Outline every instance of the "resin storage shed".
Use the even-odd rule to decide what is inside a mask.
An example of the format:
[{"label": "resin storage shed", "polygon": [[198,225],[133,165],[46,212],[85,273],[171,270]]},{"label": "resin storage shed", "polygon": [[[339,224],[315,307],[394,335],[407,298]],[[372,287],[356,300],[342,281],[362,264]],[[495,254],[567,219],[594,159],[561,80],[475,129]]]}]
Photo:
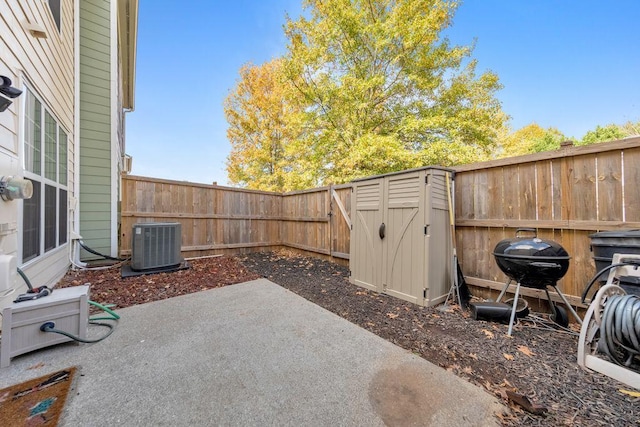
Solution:
[{"label": "resin storage shed", "polygon": [[351,282],[371,290],[388,294],[420,305],[431,306],[444,301],[451,287],[452,258],[451,225],[447,193],[451,186],[447,181],[447,171],[451,179],[454,171],[439,167],[427,167],[361,179],[353,182],[352,209],[352,228],[350,244],[350,260]]}]

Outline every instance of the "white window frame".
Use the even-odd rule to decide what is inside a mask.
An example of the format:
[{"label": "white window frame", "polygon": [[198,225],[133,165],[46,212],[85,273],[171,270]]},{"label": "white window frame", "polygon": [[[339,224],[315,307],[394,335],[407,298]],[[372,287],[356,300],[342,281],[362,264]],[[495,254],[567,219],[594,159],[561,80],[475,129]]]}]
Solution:
[{"label": "white window frame", "polygon": [[[20,140],[21,166],[24,177],[38,183],[40,188],[38,196],[34,193],[34,197],[39,196],[38,246],[34,254],[29,254],[28,260],[24,260],[25,240],[25,201],[22,202],[19,214],[19,257],[21,265],[31,264],[38,261],[63,248],[68,247],[70,220],[68,206],[70,195],[68,184],[69,180],[69,146],[70,142],[69,133],[62,125],[51,109],[41,99],[32,87],[24,85],[23,106],[21,113],[22,127],[22,136]],[[26,165],[27,154],[27,139],[30,134],[28,130],[29,122],[27,118],[30,97],[40,103],[40,169],[39,173],[32,172]],[[55,126],[55,177],[51,179],[47,178],[47,163],[46,159],[47,141],[46,116],[48,112]],[[47,187],[55,189],[55,216],[53,220],[55,231],[54,236],[49,236],[54,240],[48,242],[46,233],[47,219],[46,192]],[[60,163],[61,145],[60,147],[62,133],[66,134],[66,142],[64,167],[66,171],[66,182],[60,182],[62,172]],[[66,193],[66,202],[61,198]],[[46,243],[52,243],[48,249]],[[61,226],[61,219],[63,223],[64,230]]]},{"label": "white window frame", "polygon": [[52,20],[57,29],[60,34],[62,26],[62,6],[63,0],[47,0],[47,4],[49,9],[51,13]]}]

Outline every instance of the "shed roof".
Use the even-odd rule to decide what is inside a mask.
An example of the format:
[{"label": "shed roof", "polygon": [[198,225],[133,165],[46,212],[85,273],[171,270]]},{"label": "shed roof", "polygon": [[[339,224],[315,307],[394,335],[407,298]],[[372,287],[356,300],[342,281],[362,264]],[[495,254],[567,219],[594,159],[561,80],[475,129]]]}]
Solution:
[{"label": "shed roof", "polygon": [[405,170],[393,172],[377,175],[360,178],[356,179],[350,182],[357,182],[369,180],[389,176],[407,173],[420,171],[424,170],[433,169],[441,170],[446,172],[450,172],[453,177],[455,170],[450,168],[439,166],[433,165],[429,165],[431,166],[427,166]]}]

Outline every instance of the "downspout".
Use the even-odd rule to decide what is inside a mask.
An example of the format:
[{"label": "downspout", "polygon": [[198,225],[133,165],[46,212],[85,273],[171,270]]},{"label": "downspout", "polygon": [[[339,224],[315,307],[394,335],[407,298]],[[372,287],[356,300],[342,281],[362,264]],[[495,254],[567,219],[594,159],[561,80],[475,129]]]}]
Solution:
[{"label": "downspout", "polygon": [[118,219],[117,214],[118,192],[119,168],[120,156],[118,144],[118,82],[119,78],[118,71],[118,61],[117,0],[110,0],[110,83],[111,135],[110,139],[111,149],[111,170],[110,231],[110,255],[117,258],[118,244]]},{"label": "downspout", "polygon": [[74,178],[73,193],[73,197],[70,204],[73,211],[73,227],[71,233],[70,257],[72,258],[72,264],[82,267],[87,265],[80,261],[80,247],[76,241],[81,238],[80,233],[80,0],[74,0],[74,169],[73,174]]}]

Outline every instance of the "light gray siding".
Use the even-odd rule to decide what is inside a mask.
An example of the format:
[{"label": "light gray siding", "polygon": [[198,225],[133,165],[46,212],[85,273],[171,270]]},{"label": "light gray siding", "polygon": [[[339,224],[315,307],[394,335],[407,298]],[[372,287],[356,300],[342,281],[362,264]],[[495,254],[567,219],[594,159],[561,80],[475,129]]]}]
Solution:
[{"label": "light gray siding", "polygon": [[[80,233],[88,246],[103,254],[110,254],[112,250],[111,245],[112,224],[111,219],[111,193],[117,189],[112,189],[111,106],[111,41],[110,2],[106,0],[82,0],[80,4],[80,174]],[[83,251],[81,258],[86,261],[95,257]]]},{"label": "light gray siding", "polygon": [[[0,75],[9,77],[15,87],[22,89],[28,88],[35,93],[67,134],[67,186],[69,199],[73,198],[75,164],[74,159],[75,146],[74,109],[74,0],[61,0],[61,31],[57,28],[47,1],[0,1]],[[69,264],[69,244],[65,244],[25,263],[21,260],[21,251],[23,227],[21,213],[22,200],[0,202],[0,228],[4,229],[0,240],[0,252],[4,256],[16,257],[18,266],[24,271],[34,286],[53,285],[67,271]],[[0,175],[24,175],[21,147],[24,143],[24,132],[20,129],[24,114],[25,93],[23,94],[5,111],[0,114]],[[47,38],[35,38],[22,26],[26,22],[36,23],[46,32]],[[25,292],[28,286],[20,279],[13,283],[8,283],[9,287],[16,286],[14,296]],[[68,215],[68,229],[73,229],[73,207],[70,203]],[[12,302],[13,297],[0,299],[0,311]]]}]

